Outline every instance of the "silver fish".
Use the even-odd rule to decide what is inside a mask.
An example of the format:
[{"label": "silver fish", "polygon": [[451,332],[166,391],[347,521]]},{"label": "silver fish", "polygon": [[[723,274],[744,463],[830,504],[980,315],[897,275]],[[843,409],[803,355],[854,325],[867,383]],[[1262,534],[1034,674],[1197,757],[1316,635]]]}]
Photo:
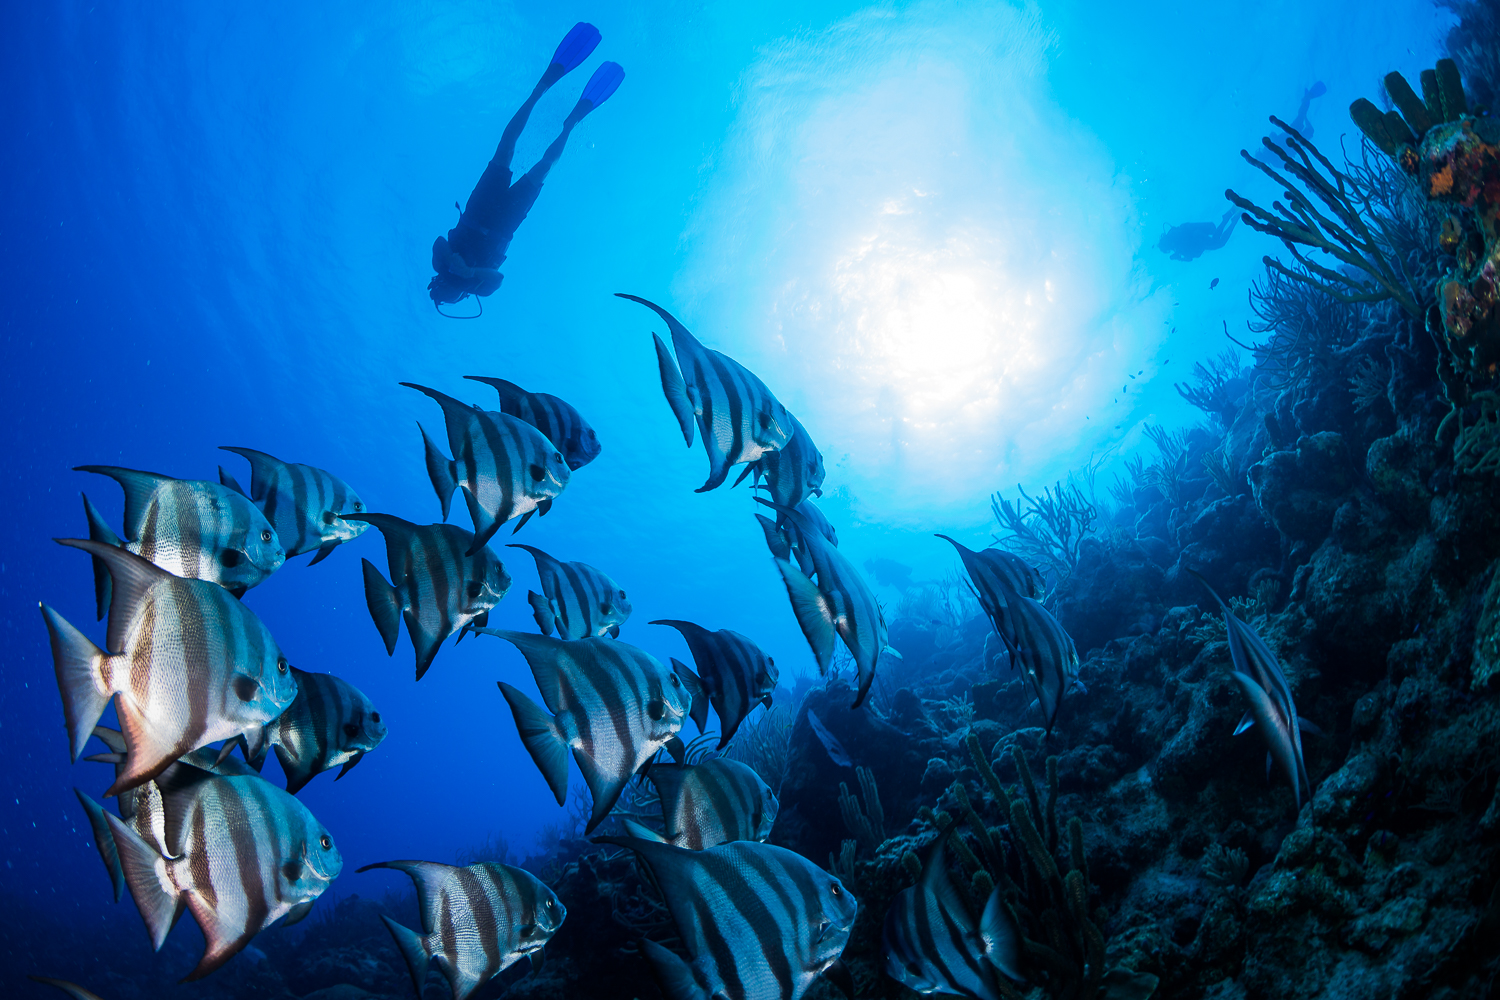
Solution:
[{"label": "silver fish", "polygon": [[[251,464],[251,489],[247,495],[273,526],[289,557],[316,550],[308,565],[313,565],[325,558],[340,544],[352,540],[365,529],[346,520],[342,514],[363,512],[366,508],[360,497],[342,480],[325,470],[307,465],[284,462],[265,453],[248,448],[225,446],[221,448],[246,458]],[[220,479],[224,485],[243,494],[243,490],[232,476],[221,468]]]},{"label": "silver fish", "polygon": [[725,758],[711,758],[695,765],[655,763],[646,775],[658,792],[666,834],[658,834],[630,820],[625,820],[626,830],[636,837],[669,843],[692,850],[701,850],[731,841],[747,840],[763,842],[768,839],[778,811],[778,802],[774,793],[753,769],[743,763]]},{"label": "silver fish", "polygon": [[756,462],[749,466],[736,482],[736,486],[748,475],[755,474],[755,488],[765,489],[771,500],[786,507],[796,507],[812,496],[822,496],[821,486],[825,478],[824,458],[803,426],[789,410],[787,415],[793,430],[789,440],[781,449],[765,454]]},{"label": "silver fish", "polygon": [[420,680],[430,666],[443,640],[471,625],[485,625],[489,611],[507,594],[512,581],[503,565],[486,546],[473,547],[473,534],[454,525],[438,524],[420,526],[391,515],[372,513],[351,518],[377,526],[385,538],[391,583],[387,583],[370,560],[362,560],[366,603],[390,655],[393,655],[403,617],[416,653],[416,680]]},{"label": "silver fish", "polygon": [[[74,468],[115,478],[124,491],[124,539],[114,533],[85,494],[83,498],[91,540],[128,549],[176,576],[218,583],[238,597],[276,572],[287,556],[271,524],[247,498],[214,482],[180,480],[158,474],[109,466],[88,465]],[[105,562],[93,559],[97,617],[103,619],[110,602],[111,582]]]},{"label": "silver fish", "polygon": [[1014,637],[1014,628],[1009,619],[1011,606],[1017,596],[1039,600],[1044,593],[1040,574],[1019,557],[1000,549],[990,548],[978,551],[972,550],[946,535],[935,535],[950,542],[958,552],[980,605],[990,619],[997,635]]},{"label": "silver fish", "polygon": [[831,760],[839,767],[854,767],[853,762],[848,753],[841,743],[826,726],[812,709],[808,708],[806,715],[808,723],[813,732],[825,749]]},{"label": "silver fish", "polygon": [[1078,678],[1080,662],[1074,642],[1056,619],[1036,600],[1014,594],[1006,618],[1010,634],[999,633],[1010,654],[1012,667],[1019,667],[1032,684],[1049,735],[1054,725],[1063,699],[1074,688],[1084,690]]},{"label": "silver fish", "polygon": [[561,805],[565,802],[568,782],[567,752],[570,748],[594,800],[587,832],[591,832],[611,811],[628,781],[680,732],[690,702],[680,678],[645,651],[618,640],[587,638],[568,641],[528,633],[484,628],[477,630],[512,642],[525,657],[551,717],[518,689],[501,681],[499,686],[511,708],[523,743]]},{"label": "silver fish", "polygon": [[1019,961],[1021,938],[998,887],[991,893],[977,927],[966,903],[960,899],[951,880],[944,856],[945,830],[927,856],[919,883],[896,894],[884,920],[882,942],[887,974],[920,993],[952,995],[980,1000],[1001,1000],[996,972],[1020,982]]},{"label": "silver fish", "polygon": [[55,987],[63,991],[76,1000],[101,1000],[98,996],[90,991],[72,982],[54,978],[31,975],[26,977],[32,981]]},{"label": "silver fish", "polygon": [[541,949],[565,921],[566,909],[551,889],[526,870],[501,864],[482,863],[461,867],[422,861],[392,861],[363,866],[358,872],[382,868],[408,873],[416,885],[423,926],[420,935],[387,916],[382,917],[407,964],[419,997],[431,963],[448,979],[454,1000],[463,1000],[522,957],[530,956],[534,966],[540,964]]},{"label": "silver fish", "polygon": [[341,765],[336,781],[360,762],[365,754],[376,748],[387,735],[387,727],[369,699],[353,685],[331,674],[306,672],[293,668],[299,692],[289,708],[269,726],[260,751],[250,763],[259,771],[268,749],[273,746],[287,780],[286,791],[295,795],[317,774]]},{"label": "silver fish", "polygon": [[106,813],[124,875],[157,951],[184,907],[190,910],[207,940],[203,957],[184,982],[209,975],[245,947],[255,935],[283,917],[291,924],[306,916],[315,901],[342,870],[342,859],[329,833],[297,799],[257,776],[219,776],[179,762],[155,779],[163,800],[165,853],[120,818]]},{"label": "silver fish", "polygon": [[792,851],[766,844],[738,840],[697,852],[640,838],[602,837],[596,839],[632,849],[649,869],[673,917],[688,959],[647,938],[640,945],[651,962],[665,996],[678,1000],[799,1000],[821,975],[847,982],[848,974],[839,961],[857,915],[858,901],[837,878]]},{"label": "silver fish", "polygon": [[618,637],[619,627],[629,618],[632,608],[624,590],[603,572],[583,562],[561,562],[540,549],[522,544],[510,544],[531,553],[535,561],[543,593],[528,592],[528,601],[532,607],[537,625],[543,634],[550,635],[555,630],[561,638],[570,639],[608,635]]},{"label": "silver fish", "polygon": [[676,356],[676,362],[659,336],[653,334],[663,391],[690,448],[693,442],[693,425],[696,418],[710,463],[710,478],[695,492],[705,492],[721,486],[733,465],[754,461],[785,446],[795,432],[788,412],[758,377],[731,358],[706,348],[674,317],[659,306],[636,296],[617,292],[619,296],[639,303],[655,311],[668,325]]},{"label": "silver fish", "polygon": [[712,705],[719,717],[721,732],[718,749],[727,746],[743,721],[758,703],[770,708],[779,673],[772,659],[746,636],[728,629],[710,631],[691,622],[676,620],[657,620],[649,624],[670,626],[678,630],[687,642],[697,669],[695,674],[684,667],[677,672],[689,682],[690,692],[696,682],[702,693],[696,693],[689,713],[702,732],[706,727],[708,706]]},{"label": "silver fish", "polygon": [[499,394],[501,412],[520,419],[541,431],[564,456],[570,470],[575,471],[597,458],[602,449],[594,430],[574,407],[558,397],[543,393],[530,393],[503,379],[478,376],[464,377],[491,385]]},{"label": "silver fish", "polygon": [[59,689],[63,700],[72,756],[75,763],[110,699],[114,698],[130,756],[129,766],[105,794],[112,796],[152,778],[180,756],[212,742],[245,736],[256,749],[265,725],[282,713],[296,697],[296,683],[285,656],[254,613],[216,584],[179,578],[126,550],[91,541],[60,539],[59,543],[78,548],[106,561],[114,583],[106,636],[109,652],[101,650],[51,608],[40,605],[49,631]]},{"label": "silver fish", "polygon": [[1311,797],[1312,787],[1306,768],[1301,738],[1303,730],[1319,736],[1321,732],[1311,723],[1298,715],[1290,687],[1275,655],[1253,629],[1232,613],[1228,606],[1198,572],[1189,570],[1204,584],[1224,612],[1227,638],[1233,666],[1233,675],[1251,705],[1234,732],[1237,736],[1255,725],[1267,744],[1267,772],[1269,777],[1273,761],[1279,765],[1293,786],[1295,802],[1299,811],[1304,788]]},{"label": "silver fish", "polygon": [[544,515],[550,511],[553,499],[566,489],[571,473],[560,451],[537,429],[517,417],[469,406],[439,391],[412,383],[400,383],[425,393],[442,407],[449,446],[455,457],[449,460],[420,426],[422,430],[428,473],[447,520],[452,493],[462,485],[475,533],[469,555],[487,543],[503,523],[519,518],[514,530],[519,530],[533,514]]},{"label": "silver fish", "polygon": [[888,650],[888,629],[879,605],[860,572],[797,511],[760,500],[793,523],[816,576],[815,584],[803,570],[789,561],[788,549],[773,542],[778,533],[772,521],[758,514],[775,562],[784,580],[795,616],[817,660],[820,672],[826,672],[833,658],[835,636],[842,638],[854,659],[858,672],[858,686],[853,708],[858,708],[867,696],[881,652]]}]

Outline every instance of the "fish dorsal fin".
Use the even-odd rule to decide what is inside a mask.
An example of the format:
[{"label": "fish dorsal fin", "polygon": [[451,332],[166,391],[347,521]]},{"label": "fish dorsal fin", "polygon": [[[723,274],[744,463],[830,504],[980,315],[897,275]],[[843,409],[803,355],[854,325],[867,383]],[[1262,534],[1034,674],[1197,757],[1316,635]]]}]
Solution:
[{"label": "fish dorsal fin", "polygon": [[437,390],[414,383],[402,382],[402,386],[412,388],[424,393],[439,404],[444,415],[446,431],[451,449],[456,441],[461,440],[467,422],[483,412]]},{"label": "fish dorsal fin", "polygon": [[669,835],[678,835],[681,831],[675,828],[675,819],[681,795],[682,787],[689,773],[689,767],[682,763],[669,764],[658,761],[650,770],[647,777],[658,792],[663,819]]},{"label": "fish dorsal fin", "polygon": [[266,453],[248,448],[233,446],[221,446],[221,450],[225,450],[239,455],[247,460],[251,467],[251,488],[249,496],[252,501],[259,503],[265,500],[271,491],[272,484],[288,464]]},{"label": "fish dorsal fin", "polygon": [[709,703],[704,684],[697,674],[676,658],[670,658],[672,669],[682,682],[690,697],[689,716],[697,726],[700,732],[705,731]]},{"label": "fish dorsal fin", "polygon": [[130,628],[146,601],[149,591],[159,583],[177,578],[148,561],[124,549],[91,540],[77,539],[57,539],[59,544],[81,549],[103,562],[108,568],[112,582],[107,637],[108,653],[115,654],[121,652]]},{"label": "fish dorsal fin", "polygon": [[507,380],[495,377],[467,375],[463,378],[490,385],[497,391],[502,411],[509,413],[514,416],[520,416],[519,411],[525,403],[529,401],[530,394],[517,385]]},{"label": "fish dorsal fin", "polygon": [[479,628],[474,631],[495,636],[510,642],[521,652],[531,670],[547,708],[555,715],[574,706],[563,704],[562,687],[556,675],[567,652],[566,647],[572,643],[585,643],[589,639],[568,641],[542,635],[502,629]]},{"label": "fish dorsal fin", "polygon": [[216,775],[207,770],[179,760],[169,765],[153,781],[161,797],[165,826],[162,832],[164,845],[171,856],[181,856],[186,846],[186,825],[192,820],[193,800],[200,794],[204,783],[215,780]]},{"label": "fish dorsal fin", "polygon": [[247,498],[248,500],[248,495],[244,489],[233,475],[228,472],[223,466],[218,466],[219,483],[226,488]]},{"label": "fish dorsal fin", "polygon": [[455,867],[435,862],[412,860],[399,860],[373,864],[357,869],[357,874],[377,868],[391,869],[402,872],[411,877],[416,887],[424,934],[433,934],[440,925],[442,916],[441,909],[444,883],[454,877]]},{"label": "fish dorsal fin", "polygon": [[1234,730],[1234,735],[1240,735],[1252,728],[1254,724],[1254,719],[1252,713],[1247,710],[1242,717]]},{"label": "fish dorsal fin", "polygon": [[506,547],[511,547],[521,549],[529,553],[533,557],[544,592],[549,599],[555,600],[556,575],[560,573],[562,564],[554,557],[539,548],[521,543],[508,543]]},{"label": "fish dorsal fin", "polygon": [[153,495],[164,484],[178,481],[171,477],[159,474],[111,466],[89,465],[76,467],[74,471],[82,471],[106,475],[116,480],[124,491],[124,537],[132,542],[138,540]]}]

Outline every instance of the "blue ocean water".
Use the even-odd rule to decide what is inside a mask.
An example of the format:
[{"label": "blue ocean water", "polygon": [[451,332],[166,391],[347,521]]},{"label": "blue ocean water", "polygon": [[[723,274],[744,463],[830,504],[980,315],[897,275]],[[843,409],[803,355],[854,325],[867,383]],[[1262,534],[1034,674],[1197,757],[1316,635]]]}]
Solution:
[{"label": "blue ocean water", "polygon": [[[936,579],[955,563],[933,531],[987,541],[990,491],[1043,486],[1107,448],[1128,456],[1149,422],[1187,423],[1190,413],[1171,385],[1248,319],[1246,291],[1268,247],[1243,230],[1221,251],[1175,263],[1154,246],[1167,225],[1220,218],[1225,186],[1275,196],[1235,152],[1258,141],[1270,112],[1290,119],[1306,86],[1328,84],[1309,112],[1320,142],[1352,132],[1343,109],[1393,67],[1412,77],[1435,59],[1448,15],[1419,0],[1254,5],[1040,3],[569,5],[476,3],[10,5],[1,58],[4,476],[0,499],[0,760],[0,902],[8,961],[0,979],[8,992],[28,966],[50,923],[118,929],[137,921],[128,901],[115,908],[72,788],[102,789],[101,767],[69,763],[39,600],[96,637],[88,559],[50,540],[85,535],[80,489],[118,525],[119,489],[72,466],[111,463],[194,479],[247,470],[218,445],[246,446],[335,471],[376,509],[425,523],[438,518],[415,423],[437,427],[437,408],[401,380],[489,403],[462,375],[496,375],[570,400],[597,427],[604,451],[517,540],[603,568],[629,591],[635,612],[622,635],[664,659],[686,649],[660,617],[748,633],[775,657],[787,687],[816,670],[764,547],[746,488],[694,494],[706,471],[701,448],[685,449],[660,392],[649,335],[661,322],[612,293],[633,292],[671,308],[703,341],[752,367],[809,428],[828,460],[825,509],[854,562],[890,557]],[[370,696],[391,727],[387,742],[340,782],[319,777],[301,796],[336,837],[347,867],[329,895],[382,892],[403,880],[352,868],[396,856],[443,859],[494,834],[526,851],[542,828],[567,821],[524,751],[494,682],[532,683],[515,649],[485,637],[443,650],[427,678],[414,685],[408,641],[387,658],[364,605],[358,559],[384,560],[373,530],[311,569],[299,557],[246,598],[299,668],[341,674]],[[472,323],[439,318],[425,294],[431,239],[446,230],[559,37],[578,19],[595,22],[605,38],[594,58],[543,100],[519,146],[520,170],[541,155],[594,64],[611,58],[628,72],[620,91],[580,126],[510,250],[504,285]],[[517,582],[489,623],[530,631],[531,559],[497,548]]]}]

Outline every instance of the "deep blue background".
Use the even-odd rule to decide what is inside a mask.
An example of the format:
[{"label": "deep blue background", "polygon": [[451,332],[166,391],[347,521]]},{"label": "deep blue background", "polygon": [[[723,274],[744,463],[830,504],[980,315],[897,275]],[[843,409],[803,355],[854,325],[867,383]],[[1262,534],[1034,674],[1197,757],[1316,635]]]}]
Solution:
[{"label": "deep blue background", "polygon": [[[246,482],[244,462],[215,448],[240,444],[336,471],[376,510],[436,520],[414,420],[439,427],[437,407],[396,382],[413,380],[488,403],[461,375],[492,374],[570,398],[598,428],[605,452],[520,540],[604,568],[630,592],[636,611],[623,636],[662,656],[685,653],[676,632],[644,624],[657,617],[686,618],[756,636],[791,678],[812,666],[741,490],[695,495],[706,465],[701,450],[685,451],[659,391],[648,333],[661,323],[611,293],[631,290],[671,307],[710,344],[756,359],[761,376],[800,414],[834,408],[817,373],[775,366],[755,323],[735,312],[755,293],[754,258],[737,281],[700,233],[720,173],[758,169],[729,159],[752,68],[769,48],[813,36],[861,10],[855,3],[642,5],[60,3],[7,6],[0,38],[0,395],[4,432],[0,562],[0,906],[32,905],[65,920],[136,920],[128,902],[113,909],[72,785],[99,792],[108,777],[97,765],[69,766],[39,599],[96,637],[88,560],[49,541],[84,533],[80,489],[119,524],[119,488],[70,467],[100,462],[212,480],[220,462]],[[1188,420],[1170,382],[1220,345],[1220,319],[1242,329],[1245,291],[1267,246],[1242,229],[1228,249],[1187,266],[1168,261],[1152,247],[1165,224],[1219,216],[1228,183],[1263,192],[1234,153],[1259,135],[1266,112],[1291,116],[1302,87],[1321,77],[1331,91],[1315,108],[1321,140],[1348,128],[1341,111],[1391,67],[1413,73],[1434,59],[1443,17],[1423,3],[1359,4],[1267,3],[1250,15],[1166,2],[1147,11],[1065,1],[1040,8],[1054,42],[1046,74],[1055,102],[1111,156],[1135,258],[1116,308],[1170,301],[1154,356],[1178,358],[1119,418],[1113,441],[1130,447],[1145,419]],[[496,832],[526,851],[539,827],[565,819],[520,746],[494,681],[531,682],[512,647],[487,637],[444,652],[416,687],[408,641],[388,660],[362,603],[359,556],[385,566],[379,535],[372,531],[313,569],[298,558],[246,598],[300,668],[339,673],[367,692],[390,723],[390,739],[344,780],[316,779],[301,796],[334,833],[348,865],[334,891],[378,891],[386,876],[353,876],[353,867],[394,856],[442,859]],[[629,74],[619,93],[580,127],[510,252],[504,288],[472,324],[438,319],[423,294],[431,238],[449,227],[507,120],[568,25],[586,17],[605,33],[600,51],[541,104],[516,160],[524,170],[551,138],[593,65],[614,58]],[[950,529],[982,542],[984,496],[955,499],[930,482],[898,528],[859,500],[871,480],[831,419],[810,428],[830,459],[829,510],[854,561],[891,554],[935,576],[952,558],[927,532]],[[499,549],[517,583],[491,624],[531,629],[524,593],[537,585],[529,557]],[[890,8],[911,20],[952,15],[945,5]],[[1039,478],[1082,461],[1088,449],[1030,469]],[[9,941],[25,944],[27,926],[9,924]]]}]

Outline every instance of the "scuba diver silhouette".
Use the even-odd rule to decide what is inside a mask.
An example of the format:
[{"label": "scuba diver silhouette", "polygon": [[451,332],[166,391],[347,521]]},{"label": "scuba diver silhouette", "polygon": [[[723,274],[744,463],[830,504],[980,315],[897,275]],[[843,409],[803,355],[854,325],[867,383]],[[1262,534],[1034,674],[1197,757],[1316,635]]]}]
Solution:
[{"label": "scuba diver silhouette", "polygon": [[614,93],[625,75],[621,65],[608,61],[599,66],[583,89],[581,97],[565,120],[561,131],[536,164],[512,184],[511,164],[517,141],[540,97],[591,54],[602,38],[594,25],[579,22],[565,36],[532,92],[507,125],[495,153],[469,197],[456,226],[433,242],[432,266],[435,273],[428,285],[429,296],[442,316],[441,304],[459,302],[470,295],[487,296],[498,290],[504,276],[498,271],[513,237],[537,199],[546,176],[561,155],[573,127]]},{"label": "scuba diver silhouette", "polygon": [[1238,209],[1232,208],[1226,212],[1217,226],[1208,222],[1187,223],[1170,228],[1161,238],[1158,245],[1159,249],[1169,254],[1174,260],[1187,261],[1192,260],[1209,250],[1219,249],[1224,246],[1238,221]]}]

